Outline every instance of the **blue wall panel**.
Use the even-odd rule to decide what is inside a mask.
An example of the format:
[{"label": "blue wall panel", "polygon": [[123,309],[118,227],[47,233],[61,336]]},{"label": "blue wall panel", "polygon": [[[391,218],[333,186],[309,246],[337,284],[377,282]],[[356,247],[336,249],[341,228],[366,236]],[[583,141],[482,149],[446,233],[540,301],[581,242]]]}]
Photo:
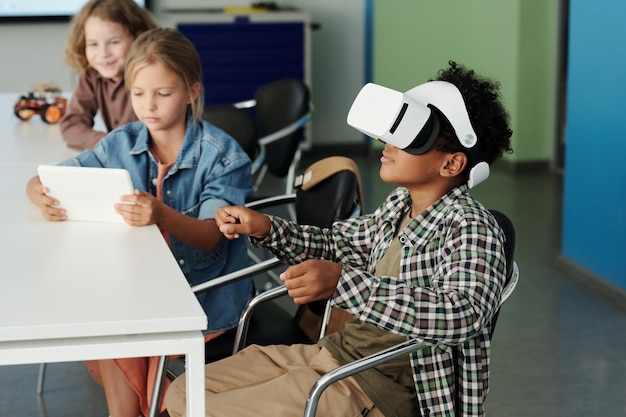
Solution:
[{"label": "blue wall panel", "polygon": [[626,74],[626,29],[626,2],[622,0],[571,0],[568,60],[565,180],[563,207],[562,255],[574,262],[626,290]]},{"label": "blue wall panel", "polygon": [[232,23],[208,23],[180,24],[176,27],[196,46],[202,62],[205,93],[205,106],[231,103],[253,98],[257,88],[266,83],[281,78],[290,78],[305,79],[305,22],[287,22],[253,23],[243,16]]}]

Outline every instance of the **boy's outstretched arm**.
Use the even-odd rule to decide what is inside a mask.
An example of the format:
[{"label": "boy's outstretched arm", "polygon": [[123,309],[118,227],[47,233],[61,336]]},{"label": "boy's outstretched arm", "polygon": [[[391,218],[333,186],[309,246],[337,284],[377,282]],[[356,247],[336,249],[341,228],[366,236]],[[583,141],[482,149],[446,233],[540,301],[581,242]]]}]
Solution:
[{"label": "boy's outstretched arm", "polygon": [[243,234],[257,238],[264,238],[269,234],[271,227],[271,222],[268,216],[250,209],[243,206],[219,207],[215,216],[215,220],[221,232],[229,239],[234,239]]}]

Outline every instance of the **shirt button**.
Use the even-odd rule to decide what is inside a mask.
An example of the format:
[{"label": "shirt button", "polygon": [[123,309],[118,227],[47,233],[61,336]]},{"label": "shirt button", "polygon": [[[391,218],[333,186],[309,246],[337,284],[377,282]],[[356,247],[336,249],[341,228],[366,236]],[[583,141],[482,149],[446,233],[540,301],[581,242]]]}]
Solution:
[{"label": "shirt button", "polygon": [[406,242],[406,238],[405,236],[401,236],[399,240],[401,243],[405,243]]},{"label": "shirt button", "polygon": [[424,365],[420,364],[418,364],[416,368],[417,368],[418,371],[422,371],[424,367]]},{"label": "shirt button", "polygon": [[155,187],[157,184],[157,178],[153,178],[155,179],[152,179],[152,183]]},{"label": "shirt button", "polygon": [[428,416],[430,413],[430,409],[427,408],[423,410],[423,413],[424,417]]},{"label": "shirt button", "polygon": [[167,195],[171,195],[172,193],[172,191],[171,190],[167,190],[166,193]]},{"label": "shirt button", "polygon": [[178,261],[180,265],[184,265],[185,264],[185,260],[183,259],[181,259]]}]

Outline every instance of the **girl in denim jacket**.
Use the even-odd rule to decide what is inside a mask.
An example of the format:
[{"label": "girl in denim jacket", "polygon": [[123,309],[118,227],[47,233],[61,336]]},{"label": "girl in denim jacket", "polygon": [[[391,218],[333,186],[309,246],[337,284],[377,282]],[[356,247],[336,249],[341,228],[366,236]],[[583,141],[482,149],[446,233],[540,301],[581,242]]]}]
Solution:
[{"label": "girl in denim jacket", "polygon": [[[200,60],[194,47],[184,36],[174,29],[158,28],[143,33],[131,47],[125,69],[125,81],[131,97],[132,106],[139,120],[115,129],[99,142],[94,149],[62,162],[61,165],[120,168],[129,170],[135,189],[134,194],[122,196],[121,200],[131,204],[118,204],[116,210],[132,227],[157,224],[191,285],[248,266],[246,242],[224,239],[214,220],[216,210],[222,206],[242,204],[251,191],[250,160],[233,138],[201,119],[203,100]],[[95,380],[105,388],[110,415],[116,417],[134,417],[148,414],[153,371],[159,358],[130,358],[111,360],[89,361],[87,366]],[[207,341],[235,327],[242,309],[252,294],[252,282],[245,280],[198,296],[208,317]],[[61,203],[46,195],[47,190],[35,176],[26,187],[29,198],[40,207],[43,217],[51,221],[62,221],[67,217]]]}]

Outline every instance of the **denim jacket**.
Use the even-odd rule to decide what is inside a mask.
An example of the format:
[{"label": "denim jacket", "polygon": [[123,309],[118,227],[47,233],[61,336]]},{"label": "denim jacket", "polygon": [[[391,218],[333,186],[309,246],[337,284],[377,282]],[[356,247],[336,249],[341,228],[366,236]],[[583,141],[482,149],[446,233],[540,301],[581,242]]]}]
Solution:
[{"label": "denim jacket", "polygon": [[[242,205],[251,190],[251,171],[250,160],[234,139],[219,129],[205,121],[196,121],[188,115],[184,141],[176,160],[163,180],[163,200],[166,205],[188,216],[200,219],[213,219],[218,207],[228,205]],[[94,149],[85,151],[73,158],[63,161],[59,165],[117,168],[128,169],[135,188],[156,195],[157,162],[150,149],[149,131],[142,122],[131,122],[112,131],[98,143]],[[223,238],[217,248],[210,252],[200,250],[170,235],[171,250],[190,284],[194,285],[249,265],[245,239],[230,240]],[[207,333],[236,327],[240,313],[252,294],[252,280],[246,280],[197,295],[208,318]]]}]

